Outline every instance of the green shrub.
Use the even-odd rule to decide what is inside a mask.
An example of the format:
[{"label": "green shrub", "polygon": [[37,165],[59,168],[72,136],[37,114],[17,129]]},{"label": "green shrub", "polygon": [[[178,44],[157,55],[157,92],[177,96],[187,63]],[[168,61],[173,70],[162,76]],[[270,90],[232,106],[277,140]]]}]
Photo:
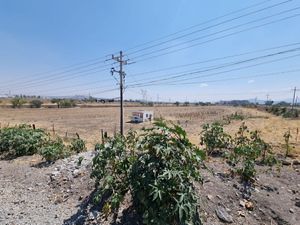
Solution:
[{"label": "green shrub", "polygon": [[260,136],[259,132],[255,130],[251,132],[243,122],[235,136],[233,143],[233,148],[230,156],[231,162],[237,167],[237,171],[241,176],[243,180],[249,181],[253,180],[256,174],[255,164],[257,160],[261,159],[261,162],[269,164],[271,163],[270,158],[272,154],[270,145],[265,142]]},{"label": "green shrub", "polygon": [[185,131],[180,127],[176,125],[169,126],[163,122],[156,122],[154,127],[150,129],[144,129],[142,133],[138,137],[133,131],[126,137],[117,136],[113,138],[109,138],[106,143],[101,145],[96,156],[93,161],[93,168],[92,177],[96,178],[96,186],[99,192],[98,196],[109,195],[103,208],[103,211],[116,210],[127,192],[131,191],[135,207],[143,217],[143,223],[147,225],[184,224],[196,224],[200,221],[197,217],[197,202],[193,182],[201,180],[199,169],[204,153],[200,150],[187,139]]},{"label": "green shrub", "polygon": [[232,114],[229,116],[228,117],[229,120],[244,120],[245,118],[245,116],[243,114],[236,112],[233,114]]},{"label": "green shrub", "polygon": [[43,103],[42,101],[38,99],[35,99],[30,102],[30,107],[33,108],[40,108]]},{"label": "green shrub", "polygon": [[292,137],[291,132],[290,134],[290,130],[289,130],[285,132],[283,136],[285,141],[285,146],[286,150],[285,155],[286,157],[289,156],[291,148],[290,144],[290,140]]},{"label": "green shrub", "polygon": [[71,155],[71,153],[69,149],[64,145],[63,141],[60,137],[56,137],[56,138],[52,140],[48,140],[47,144],[44,146],[39,150],[39,154],[45,159],[48,161],[55,161],[59,159],[65,158]]},{"label": "green shrub", "polygon": [[267,106],[266,111],[273,114],[277,116],[281,116],[285,118],[298,118],[299,116],[299,110],[297,109],[292,109],[285,107],[281,107],[277,105],[276,106],[268,107]]},{"label": "green shrub", "polygon": [[214,151],[223,149],[227,148],[230,144],[231,140],[230,136],[224,132],[223,126],[219,123],[216,122],[211,124],[205,124],[202,131],[200,135],[200,143],[201,145],[205,145],[205,149],[208,155],[212,154]]},{"label": "green shrub", "polygon": [[63,99],[58,102],[60,103],[58,103],[60,108],[68,108],[75,107],[76,105],[75,101],[73,100],[67,99]]},{"label": "green shrub", "polygon": [[19,108],[26,103],[26,100],[22,98],[18,97],[16,97],[12,99],[11,102],[13,108]]},{"label": "green shrub", "polygon": [[210,154],[216,150],[224,149],[223,154],[227,159],[230,165],[234,167],[234,170],[240,174],[242,179],[248,181],[252,181],[255,177],[256,173],[255,164],[258,162],[271,166],[277,163],[277,161],[272,152],[271,146],[264,141],[260,136],[260,134],[257,130],[251,132],[243,122],[237,133],[232,137],[224,132],[223,126],[218,123],[214,123],[210,125],[208,124],[204,125],[203,130],[201,133],[201,144],[205,144],[207,153]]},{"label": "green shrub", "polygon": [[291,109],[289,110],[282,114],[284,115],[281,115],[285,118],[298,118],[299,116],[299,110],[295,109],[291,110],[293,109]]},{"label": "green shrub", "polygon": [[13,127],[5,128],[4,128],[0,130],[0,153],[5,153],[9,152],[11,155],[18,156],[31,155],[37,153],[38,149],[43,146],[47,139],[47,134],[43,131],[45,130],[37,129],[32,129],[30,126],[26,125],[21,125]]},{"label": "green shrub", "polygon": [[86,149],[85,141],[79,138],[75,138],[77,139],[72,139],[70,146],[70,150],[74,152],[79,153],[87,150]]}]

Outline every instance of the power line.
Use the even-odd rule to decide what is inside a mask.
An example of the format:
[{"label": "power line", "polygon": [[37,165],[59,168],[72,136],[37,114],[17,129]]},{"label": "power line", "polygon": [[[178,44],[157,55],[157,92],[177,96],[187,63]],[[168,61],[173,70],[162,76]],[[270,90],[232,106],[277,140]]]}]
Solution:
[{"label": "power line", "polygon": [[[47,75],[46,77],[50,77],[54,77],[52,76],[63,74],[85,68],[95,65],[102,64],[100,63],[105,63],[105,61],[101,61],[99,60],[104,58],[103,57],[101,58],[95,62],[95,60],[91,61],[87,61],[84,63],[80,63],[69,66],[62,67],[59,69],[52,70],[47,72],[43,72],[31,75],[29,76],[32,77],[42,75]],[[18,78],[17,83],[15,79],[7,82],[9,83],[14,82],[11,84],[16,84],[24,82],[28,82],[27,77],[28,79],[28,75],[21,77]],[[42,77],[37,80],[40,80],[41,78],[44,79],[45,77],[44,77]],[[35,81],[36,79],[32,80],[29,80],[29,82],[31,81]],[[86,62],[91,62],[87,64],[86,63]],[[23,79],[24,81],[22,81]],[[24,79],[25,77],[25,80]]]},{"label": "power line", "polygon": [[258,50],[245,52],[237,54],[229,55],[221,57],[213,58],[200,61],[197,61],[192,63],[184,64],[176,66],[168,67],[160,69],[147,71],[143,72],[140,72],[136,73],[130,75],[132,76],[141,76],[149,74],[151,74],[164,71],[171,70],[179,68],[187,67],[195,65],[207,63],[211,62],[218,61],[226,59],[238,57],[251,54],[268,51],[282,48],[294,46],[300,44],[300,42],[296,42],[298,43],[294,43],[277,46],[272,47],[268,48],[260,49]]},{"label": "power line", "polygon": [[[56,74],[56,76],[50,75],[40,79],[31,80],[26,82],[18,82],[13,85],[22,85],[22,87],[30,87],[41,84],[44,84],[48,82],[54,82],[72,79],[80,77],[82,77],[82,75],[89,74],[106,71],[107,69],[111,67],[112,66],[106,65],[104,66],[91,68],[86,70],[78,71],[73,73],[67,74],[63,72],[59,73]],[[0,88],[4,88],[3,86]]]},{"label": "power line", "polygon": [[[222,68],[231,67],[237,65],[262,59],[272,57],[283,54],[290,53],[297,50],[300,50],[300,48],[293,48],[295,49],[291,49],[270,54],[258,56],[257,57],[249,58],[244,60],[234,61],[232,62],[219,65],[216,65],[208,67],[210,69],[202,68],[194,70],[192,71],[194,72],[185,73],[179,72],[181,73],[174,73],[177,75],[172,74],[164,75],[160,75],[160,77],[163,76],[167,76],[166,78],[154,80],[148,82],[136,83],[129,83],[129,85],[140,86],[149,86],[165,84],[166,81],[188,76],[196,74],[200,74],[206,72],[212,71],[214,70],[218,70]],[[295,56],[287,57],[260,63],[252,65],[229,70],[225,71],[217,72],[215,73],[205,74],[201,76],[190,77],[175,81],[170,81],[173,82],[180,82],[184,81],[198,78],[202,77],[206,77],[218,75],[247,68],[248,68],[265,64],[275,62],[281,61],[287,59],[298,56],[298,55]],[[84,90],[90,90],[90,88],[86,89]],[[148,79],[143,79],[143,81],[147,80]],[[169,76],[172,75],[174,76]],[[154,77],[150,78],[151,79]],[[105,86],[108,87],[110,86]]]},{"label": "power line", "polygon": [[[29,80],[29,84],[25,82],[25,84],[31,85],[28,87],[32,87],[32,85],[40,84],[44,84],[45,82],[58,81],[58,80],[58,78],[61,78],[59,81],[64,80],[73,79],[80,76],[81,73],[86,72],[92,71],[98,68],[94,68],[87,70],[81,71],[74,73],[71,74],[67,76],[64,75],[64,73],[73,71],[80,68],[78,67],[77,67],[70,70],[61,72],[57,74],[52,74],[52,76],[49,78],[45,80],[41,79],[32,81],[30,82]],[[98,72],[104,71],[105,69],[103,70],[94,71],[95,73]],[[284,2],[289,2],[287,1],[276,4],[276,5],[286,3]],[[80,74],[77,76],[72,76],[75,74]],[[96,63],[94,63],[89,65],[87,66],[90,66],[92,65]],[[22,84],[23,88],[24,86],[24,81]],[[57,75],[55,76],[57,77],[53,77],[53,75]],[[63,75],[61,76],[57,76],[58,75]],[[83,68],[84,67],[79,67],[81,68]],[[102,68],[101,66],[100,68]]]},{"label": "power line", "polygon": [[[158,82],[175,79],[176,78],[185,77],[191,75],[197,74],[210,71],[211,70],[213,70],[241,64],[265,58],[267,58],[283,54],[289,53],[295,51],[299,51],[300,49],[300,48],[296,48],[291,50],[283,51],[271,54],[261,56],[235,62],[232,62],[232,63],[219,66],[214,67],[216,68],[208,69],[202,69],[195,71],[187,73],[183,73],[176,75],[170,76],[171,74],[168,75],[168,77],[158,79],[150,81],[145,83],[145,82],[134,84],[135,85],[154,84]],[[279,61],[291,58],[292,57],[296,57],[300,55],[298,53],[298,55],[286,57],[278,59],[252,65],[251,66],[241,67],[242,69],[251,67],[265,64]],[[206,75],[200,76],[201,77],[221,74],[224,72],[218,72],[208,75]],[[193,78],[189,78],[178,80],[181,81],[198,78],[199,76],[197,76]],[[235,69],[234,70],[230,70],[227,72],[231,72],[237,70]]]},{"label": "power line", "polygon": [[[227,34],[222,36],[197,43],[167,52],[152,56],[151,56],[144,58],[143,57],[174,48],[179,46],[188,44],[195,41],[222,33],[247,25],[269,19],[270,18],[286,13],[300,9],[300,7],[296,7],[288,10],[282,11],[281,12],[257,19],[238,25],[228,28],[206,35],[187,41],[186,41],[166,47],[146,53],[137,56],[132,58],[135,62],[140,62],[152,59],[166,55],[174,53],[191,48],[197,46],[201,45],[214,41],[218,40],[241,33],[251,30],[266,26],[272,24],[293,18],[299,16],[300,16],[300,14],[296,14],[275,20],[265,23],[257,25],[244,29]],[[138,58],[143,58],[138,60],[137,61]]]},{"label": "power line", "polygon": [[210,80],[195,81],[193,82],[179,83],[173,82],[160,84],[163,85],[177,85],[175,86],[182,85],[197,85],[201,83],[209,83],[222,82],[227,81],[240,80],[248,78],[257,78],[264,77],[281,75],[293,73],[300,72],[300,69],[296,69],[292,70],[288,70],[286,71],[275,72],[263,74],[254,75],[242,76],[237,77],[220,79]]},{"label": "power line", "polygon": [[[135,74],[135,76],[139,75],[139,77],[147,74],[152,73],[169,70],[176,68],[186,67],[199,64],[222,60],[224,59],[236,57],[254,53],[261,52],[278,49],[292,46],[296,46],[300,44],[300,43],[290,43],[292,44],[287,44],[279,46],[275,46],[270,48],[261,49],[253,51],[232,55],[222,57],[214,58],[202,61],[195,62],[187,64],[177,66],[169,67],[157,70],[149,71]],[[22,89],[26,89],[35,87],[39,87],[43,88],[43,92],[59,90],[63,88],[63,90],[74,87],[91,85],[101,83],[105,83],[112,80],[109,78],[107,79],[102,79],[98,81],[94,81],[86,83],[82,83],[73,85],[61,86],[57,86],[57,82],[58,80],[52,80],[55,82],[55,86],[57,87],[45,89],[44,84],[50,82],[47,82],[43,83],[43,86],[36,84],[38,85],[27,85],[22,87]],[[219,65],[217,65],[201,68],[202,69],[217,69],[215,68],[221,66],[225,65],[228,65],[233,62]],[[78,73],[81,74],[77,77],[81,77],[81,75],[86,75],[94,74],[97,72],[102,71],[106,71],[106,69],[102,70],[97,70],[93,72],[83,73],[84,74]],[[64,78],[59,80],[70,80],[69,79],[69,78],[64,77]],[[184,72],[179,72],[181,73],[177,73],[175,74],[180,74]],[[136,83],[139,80],[135,80]],[[120,81],[116,80],[118,84],[118,82]],[[154,77],[152,75],[152,77],[150,79]],[[89,89],[85,89],[83,90],[87,90]],[[174,74],[173,72],[171,75]],[[186,72],[188,71],[183,71]],[[110,86],[105,86],[108,87]]]},{"label": "power line", "polygon": [[[224,71],[213,73],[205,75],[193,77],[191,78],[187,78],[179,80],[176,81],[179,82],[187,80],[190,80],[202,77],[207,77],[214,76],[226,73],[237,71],[244,69],[245,69],[262,65],[270,63],[278,62],[279,61],[288,59],[300,56],[300,54],[297,54],[297,55],[286,57],[279,59],[275,60],[271,60],[266,62],[259,63],[247,66],[241,67],[234,69],[232,69]],[[159,81],[157,79],[154,83],[152,80],[152,82],[136,84],[131,85],[134,87],[140,87],[151,86],[160,85],[162,84],[157,82]],[[184,74],[187,75],[189,74]],[[166,80],[168,79],[163,79]],[[194,74],[196,74],[195,72]]]},{"label": "power line", "polygon": [[[261,5],[274,0],[267,0],[262,2],[251,5],[228,13],[222,16],[217,17],[201,23],[192,26],[181,30],[176,32],[157,39],[156,40],[147,42],[131,48],[128,50],[134,49],[139,46],[142,46],[149,43],[153,43],[155,41],[163,39],[177,34],[201,25],[217,20],[239,12],[241,12],[257,6]],[[50,71],[44,72],[39,73],[31,75],[31,77],[34,76],[52,74],[52,76],[61,70],[65,70],[68,69],[73,68],[72,70],[78,69],[78,65],[81,68],[85,67],[90,66],[90,63],[95,64],[93,63],[98,63],[98,61],[100,61],[104,60],[105,63],[108,55],[101,57],[85,61],[68,66],[59,67],[59,68]],[[18,81],[22,81],[25,77],[25,82],[26,80],[28,76],[18,77]],[[15,80],[10,80],[12,81],[8,81],[8,83],[15,82]],[[66,73],[66,71],[62,72],[58,74]],[[84,65],[87,64],[89,65]]]},{"label": "power line", "polygon": [[209,26],[205,27],[201,29],[196,30],[186,34],[180,35],[182,36],[175,37],[159,43],[131,52],[128,53],[128,55],[133,55],[139,52],[147,50],[152,48],[157,47],[176,40],[193,35],[200,32],[208,30],[212,28],[217,27],[236,20],[261,12],[266,10],[271,9],[275,7],[280,6],[289,2],[291,2],[290,0],[286,0],[279,3],[274,4],[257,10],[249,12],[245,14],[232,18],[226,20]]},{"label": "power line", "polygon": [[158,38],[141,44],[140,44],[125,50],[128,52],[131,50],[156,42],[162,40],[176,35],[192,29],[196,27],[198,27],[223,18],[236,14],[261,5],[265,4],[265,3],[273,1],[274,0],[268,0],[247,6],[237,10],[232,11],[221,16],[215,17],[206,21],[202,22],[186,28],[180,30],[175,32]]}]

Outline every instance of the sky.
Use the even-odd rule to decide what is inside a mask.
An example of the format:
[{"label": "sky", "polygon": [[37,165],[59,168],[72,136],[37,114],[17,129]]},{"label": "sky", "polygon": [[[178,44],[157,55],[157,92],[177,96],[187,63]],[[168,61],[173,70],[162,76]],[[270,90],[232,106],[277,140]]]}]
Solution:
[{"label": "sky", "polygon": [[213,101],[235,99],[256,99],[289,100],[292,96],[291,88],[300,87],[300,28],[300,0],[254,0],[250,1],[232,0],[212,0],[208,1],[190,0],[112,0],[108,1],[94,0],[85,1],[75,0],[29,0],[25,1],[13,0],[0,0],[0,96],[6,94],[19,94],[49,96],[89,95],[108,98],[118,97],[118,73],[113,77],[110,72],[112,67],[118,70],[118,65],[111,59],[113,54],[118,55],[121,50],[129,64],[124,65],[125,77],[125,99],[146,99],[150,101]]}]

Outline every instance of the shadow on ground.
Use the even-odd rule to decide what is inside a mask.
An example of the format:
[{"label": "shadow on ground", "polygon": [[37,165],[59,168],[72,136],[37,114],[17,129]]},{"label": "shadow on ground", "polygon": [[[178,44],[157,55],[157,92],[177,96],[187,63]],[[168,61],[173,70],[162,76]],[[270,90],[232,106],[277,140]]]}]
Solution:
[{"label": "shadow on ground", "polygon": [[98,204],[95,204],[93,200],[98,191],[94,190],[91,194],[84,199],[78,206],[78,211],[73,215],[69,218],[64,221],[62,225],[86,225],[90,224],[121,225],[141,225],[141,219],[136,212],[135,207],[131,206],[124,209],[121,216],[115,214],[110,218],[106,221],[99,221],[99,215],[103,207],[108,196],[103,196],[101,200]]}]

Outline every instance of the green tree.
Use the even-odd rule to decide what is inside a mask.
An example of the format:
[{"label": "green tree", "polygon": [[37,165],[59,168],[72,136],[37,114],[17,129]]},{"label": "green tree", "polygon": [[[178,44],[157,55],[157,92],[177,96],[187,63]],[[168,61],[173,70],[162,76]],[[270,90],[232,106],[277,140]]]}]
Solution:
[{"label": "green tree", "polygon": [[40,108],[43,103],[42,101],[38,99],[35,99],[30,102],[30,107],[33,108]]},{"label": "green tree", "polygon": [[13,108],[22,108],[20,107],[26,103],[26,100],[20,97],[16,97],[12,99],[11,102]]}]

